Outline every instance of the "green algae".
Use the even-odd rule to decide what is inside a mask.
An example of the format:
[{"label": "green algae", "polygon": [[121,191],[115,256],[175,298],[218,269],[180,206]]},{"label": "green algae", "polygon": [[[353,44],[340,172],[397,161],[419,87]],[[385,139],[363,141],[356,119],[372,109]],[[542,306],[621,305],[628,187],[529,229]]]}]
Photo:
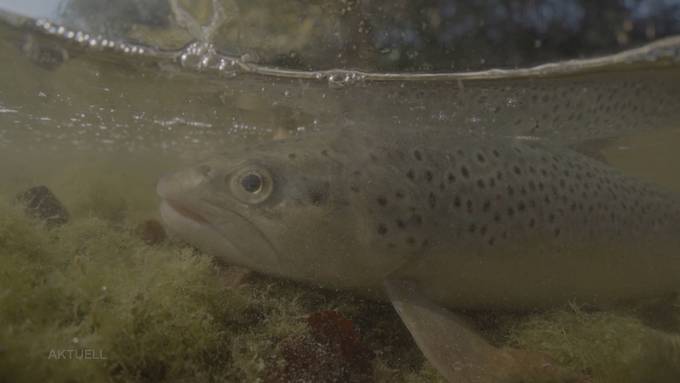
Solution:
[{"label": "green algae", "polygon": [[645,326],[640,319],[627,312],[595,312],[587,313],[575,307],[532,316],[521,322],[514,324],[509,337],[509,343],[515,346],[544,352],[551,356],[559,363],[591,377],[593,383],[618,382],[676,382],[680,374],[680,335],[662,332]]},{"label": "green algae", "polygon": [[[52,381],[104,381],[127,382],[150,381],[276,381],[271,373],[286,363],[286,341],[310,338],[310,329],[305,319],[317,311],[332,310],[351,320],[363,344],[373,354],[371,379],[361,381],[394,382],[443,382],[442,378],[426,363],[390,305],[363,300],[346,293],[338,293],[253,275],[235,289],[225,281],[222,269],[209,258],[184,245],[170,242],[155,246],[146,245],[129,227],[108,214],[81,214],[62,227],[50,229],[26,216],[5,198],[0,203],[0,381],[15,382]],[[675,382],[680,374],[680,343],[677,336],[651,329],[629,312],[586,312],[575,307],[507,319],[496,334],[503,344],[548,354],[564,367],[596,382]]]},{"label": "green algae", "polygon": [[[145,378],[151,379],[203,372],[198,366],[219,354],[228,328],[218,322],[217,318],[227,318],[240,308],[239,298],[220,288],[209,259],[196,256],[186,249],[158,249],[146,247],[126,232],[113,230],[110,224],[97,218],[89,218],[49,232],[11,210],[4,215],[0,233],[3,266],[0,299],[3,328],[0,343],[5,349],[0,358],[0,369],[13,381],[43,381],[50,377],[62,376],[84,381],[95,377],[101,380],[111,372],[123,381]],[[106,360],[54,359],[51,352],[72,349],[89,349],[101,351]]]}]

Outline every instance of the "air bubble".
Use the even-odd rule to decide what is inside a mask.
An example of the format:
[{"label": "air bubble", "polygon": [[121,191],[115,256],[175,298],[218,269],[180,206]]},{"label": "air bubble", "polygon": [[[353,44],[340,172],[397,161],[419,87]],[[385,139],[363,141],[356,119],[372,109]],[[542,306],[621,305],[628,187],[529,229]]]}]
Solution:
[{"label": "air bubble", "polygon": [[341,88],[348,85],[352,85],[357,83],[363,81],[365,76],[360,74],[356,72],[351,71],[344,72],[338,72],[326,74],[327,80],[330,88]]},{"label": "air bubble", "polygon": [[199,68],[201,69],[206,68],[209,66],[210,62],[210,58],[209,56],[205,56],[201,59]]}]

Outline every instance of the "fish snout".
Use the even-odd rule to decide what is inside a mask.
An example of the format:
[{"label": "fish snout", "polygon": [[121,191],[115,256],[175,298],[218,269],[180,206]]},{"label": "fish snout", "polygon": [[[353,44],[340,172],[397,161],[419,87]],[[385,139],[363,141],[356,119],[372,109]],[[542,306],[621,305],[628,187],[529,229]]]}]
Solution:
[{"label": "fish snout", "polygon": [[197,189],[208,180],[211,170],[207,165],[197,167],[189,168],[162,176],[158,182],[156,188],[157,194],[162,198],[171,200],[186,194]]}]

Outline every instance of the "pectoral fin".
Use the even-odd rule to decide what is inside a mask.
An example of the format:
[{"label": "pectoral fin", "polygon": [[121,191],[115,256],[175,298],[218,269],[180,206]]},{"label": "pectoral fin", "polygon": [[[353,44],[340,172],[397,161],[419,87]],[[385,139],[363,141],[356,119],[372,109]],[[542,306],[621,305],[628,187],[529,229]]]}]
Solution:
[{"label": "pectoral fin", "polygon": [[486,383],[519,382],[526,378],[537,374],[552,378],[562,376],[558,382],[575,381],[571,378],[567,378],[542,355],[511,349],[500,349],[491,345],[484,339],[460,317],[429,300],[420,293],[415,284],[401,280],[387,280],[385,286],[390,300],[420,349],[432,365],[450,382],[463,383]]}]

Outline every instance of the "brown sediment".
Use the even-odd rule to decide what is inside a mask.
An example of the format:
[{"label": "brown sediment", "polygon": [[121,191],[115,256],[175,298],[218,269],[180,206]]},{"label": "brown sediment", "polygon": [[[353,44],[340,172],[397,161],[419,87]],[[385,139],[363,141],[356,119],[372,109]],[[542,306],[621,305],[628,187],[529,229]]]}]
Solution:
[{"label": "brown sediment", "polygon": [[148,219],[137,225],[135,232],[138,237],[143,240],[146,244],[151,245],[156,245],[161,243],[165,241],[167,236],[165,230],[161,224],[156,220],[152,219]]},{"label": "brown sediment", "polygon": [[313,313],[306,319],[309,334],[304,335],[296,335],[283,339],[280,346],[281,354],[284,362],[282,366],[272,365],[266,375],[266,382],[312,381],[321,383],[326,382],[372,382],[372,362],[374,358],[374,354],[362,341],[352,321],[335,310],[325,310]]}]

